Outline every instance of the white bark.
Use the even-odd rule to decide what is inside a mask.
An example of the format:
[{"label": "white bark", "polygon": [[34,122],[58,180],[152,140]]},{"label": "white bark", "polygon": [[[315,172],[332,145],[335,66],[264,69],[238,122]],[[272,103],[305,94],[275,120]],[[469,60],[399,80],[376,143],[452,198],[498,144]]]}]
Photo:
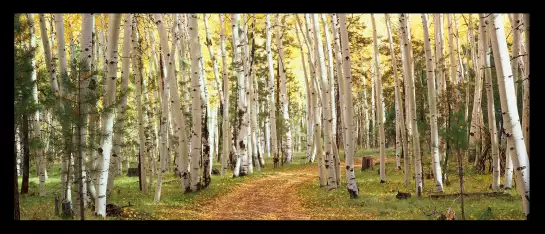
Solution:
[{"label": "white bark", "polygon": [[501,14],[490,14],[487,18],[488,24],[493,27],[489,31],[496,69],[498,76],[498,85],[499,89],[502,113],[507,140],[512,145],[509,149],[512,157],[513,165],[515,169],[516,176],[519,192],[522,196],[523,209],[526,216],[528,216],[530,212],[529,202],[530,198],[530,188],[529,175],[530,171],[528,157],[521,127],[517,108],[516,97],[514,94],[514,86],[512,73],[506,40],[504,30],[504,22]]},{"label": "white bark", "polygon": [[318,15],[314,13],[312,18],[314,30],[314,36],[316,51],[316,61],[320,69],[317,70],[320,77],[323,90],[322,95],[323,116],[324,130],[324,141],[325,161],[325,165],[327,172],[328,190],[337,188],[337,180],[335,170],[335,161],[333,157],[332,146],[332,142],[334,139],[332,132],[332,115],[331,108],[332,104],[331,99],[331,94],[332,90],[329,81],[324,58],[324,53],[322,43],[322,38],[319,26]]},{"label": "white bark", "polygon": [[435,184],[435,192],[443,192],[442,175],[439,157],[439,143],[437,121],[436,98],[436,94],[433,58],[432,56],[430,38],[428,30],[428,20],[426,14],[422,14],[422,20],[424,36],[424,41],[426,61],[427,76],[428,80],[427,84],[428,88],[428,98],[430,114],[430,121],[432,164],[432,169],[434,174]]},{"label": "white bark", "polygon": [[131,46],[132,22],[133,14],[125,14],[124,21],[124,32],[122,60],[122,69],[121,73],[122,83],[121,91],[122,95],[120,105],[117,113],[116,114],[116,121],[114,125],[114,130],[113,147],[109,169],[107,192],[107,194],[111,194],[111,191],[114,185],[114,178],[122,172],[118,170],[121,159],[121,146],[123,138],[123,131],[125,123],[125,119],[127,102],[127,93],[129,82],[130,66]]},{"label": "white bark", "polygon": [[201,86],[199,74],[199,64],[202,57],[199,48],[199,41],[197,18],[197,14],[190,14],[189,17],[190,50],[191,58],[191,89],[192,111],[192,123],[193,127],[191,129],[191,173],[190,171],[191,179],[191,191],[196,191],[200,189],[200,172],[201,146],[202,141],[201,137],[202,129],[202,120],[201,93],[200,95]]},{"label": "white bark", "polygon": [[402,47],[404,57],[403,62],[404,77],[406,84],[405,86],[408,97],[409,110],[408,114],[411,124],[407,127],[412,137],[412,142],[413,154],[415,157],[415,170],[416,190],[417,196],[421,197],[422,191],[422,171],[419,135],[416,118],[416,112],[415,91],[413,73],[413,61],[412,54],[410,50],[411,42],[409,29],[407,19],[407,14],[400,14],[400,23]]},{"label": "white bark", "polygon": [[237,177],[240,175],[245,175],[246,171],[242,171],[240,165],[243,158],[247,157],[248,133],[248,118],[247,105],[245,81],[245,75],[243,66],[243,62],[244,58],[242,55],[242,48],[240,48],[239,40],[241,31],[243,31],[239,27],[239,14],[232,14],[233,36],[233,41],[234,55],[233,59],[236,65],[235,69],[237,72],[237,79],[239,87],[238,99],[237,116],[239,118],[238,135],[236,141],[236,163],[233,177]]},{"label": "white bark", "polygon": [[[386,24],[388,35],[390,52],[391,56],[394,78],[395,87],[396,119],[396,125],[398,125],[398,129],[396,132],[396,139],[399,134],[400,136],[401,144],[395,148],[399,147],[403,149],[404,172],[404,178],[405,186],[407,186],[409,182],[410,174],[408,159],[407,154],[407,148],[406,131],[404,117],[404,113],[402,97],[400,93],[400,84],[398,76],[397,63],[397,59],[395,55],[394,48],[394,44],[392,36],[390,22],[390,18],[388,14],[385,14]],[[398,163],[398,169],[400,166]]]},{"label": "white bark", "polygon": [[[286,71],[285,64],[287,63],[284,57],[284,52],[282,46],[281,34],[281,30],[279,30],[276,35],[276,41],[279,57],[280,64],[278,64],[279,68],[279,73],[280,85],[279,89],[280,99],[284,123],[286,127],[285,134],[285,140],[282,146],[284,147],[283,152],[283,156],[285,153],[285,163],[289,164],[292,160],[292,136],[291,125],[289,121],[288,99],[286,75],[285,73]],[[276,25],[281,28],[282,26],[279,19],[280,17],[277,13],[276,21]],[[284,137],[281,138],[284,139]]]},{"label": "white bark", "polygon": [[[443,52],[444,50],[443,37],[444,39],[443,28],[443,14],[434,14],[434,20],[435,42],[435,59],[437,71],[437,95],[440,100],[443,94],[446,90],[446,80],[445,75],[446,67],[446,63]],[[440,153],[440,160],[441,162],[445,159],[446,155],[446,143],[444,139],[439,135]],[[439,123],[442,129],[446,127],[446,121],[442,121]],[[438,117],[444,116],[444,113],[438,113]]]},{"label": "white bark", "polygon": [[[481,66],[480,71],[485,78],[485,85],[487,98],[488,114],[488,126],[491,142],[491,153],[493,161],[493,167],[492,190],[498,190],[500,181],[499,161],[498,134],[496,125],[494,95],[490,66],[490,40],[485,23],[485,19],[481,13],[480,15],[479,40],[478,58],[479,57]],[[511,162],[506,161],[506,166]],[[508,155],[508,150],[505,154]]]},{"label": "white bark", "polygon": [[306,68],[306,64],[301,40],[299,34],[299,28],[302,34],[303,30],[301,26],[300,21],[296,14],[296,19],[298,23],[299,27],[298,28],[296,24],[296,35],[299,47],[301,54],[302,64],[305,82],[305,86],[307,114],[306,116],[307,122],[307,154],[306,159],[307,163],[310,160],[312,152],[312,138],[313,140],[312,132],[313,120],[314,118],[313,113],[313,109],[311,101],[310,93],[311,93],[309,85],[309,79]]},{"label": "white bark", "polygon": [[[113,111],[110,110],[105,113],[102,119],[102,137],[99,150],[100,156],[99,154],[98,169],[99,177],[97,193],[97,198],[95,202],[95,213],[100,216],[106,217],[106,193],[108,177],[108,167],[110,163],[110,155],[112,147],[113,119]],[[117,43],[119,38],[119,28],[121,20],[121,14],[110,14],[108,38],[107,56],[108,72],[106,78],[106,91],[103,102],[105,107],[110,107],[115,102],[116,84],[118,53]]]},{"label": "white bark", "polygon": [[274,76],[274,72],[272,55],[271,48],[271,35],[273,31],[272,25],[270,23],[270,14],[266,14],[266,48],[268,64],[269,78],[269,103],[270,133],[271,137],[270,142],[271,150],[273,157],[274,165],[275,169],[278,166],[279,154],[278,154],[276,120],[276,109],[274,93],[274,83],[275,85]]},{"label": "white bark", "polygon": [[[44,151],[42,147],[32,147],[34,156],[36,154],[37,164],[37,170],[39,178],[39,196],[46,196],[45,184],[46,178],[45,164]],[[31,63],[32,69],[31,73],[32,89],[32,98],[37,105],[38,102],[38,92],[36,79],[37,77],[36,69],[35,52],[33,52],[31,58]],[[32,138],[39,141],[41,137],[40,124],[40,115],[39,111],[35,111],[32,115]],[[30,48],[32,49],[36,48],[36,44],[34,22],[34,14],[27,14],[29,24],[30,34]]]},{"label": "white bark", "polygon": [[386,183],[386,172],[385,163],[386,157],[384,125],[384,115],[382,101],[382,82],[380,70],[380,58],[377,34],[376,28],[376,24],[374,14],[371,14],[371,18],[373,31],[374,52],[375,70],[375,80],[377,96],[378,118],[379,137],[380,159],[380,177],[381,183]]},{"label": "white bark", "polygon": [[527,53],[526,58],[524,70],[525,78],[523,81],[523,115],[522,124],[523,134],[527,151],[529,158],[530,152],[530,121],[529,117],[530,113],[530,23],[529,14],[523,14],[524,21],[525,41],[526,48],[525,49]]},{"label": "white bark", "polygon": [[342,54],[344,59],[343,66],[343,73],[346,79],[343,88],[346,107],[345,120],[347,126],[345,144],[347,147],[345,148],[346,174],[347,187],[351,198],[357,198],[359,190],[355,180],[354,165],[354,161],[353,157],[355,152],[354,145],[353,134],[352,134],[354,126],[353,116],[352,89],[352,79],[350,67],[350,48],[348,38],[348,34],[346,26],[346,18],[345,14],[339,14],[340,33],[342,42],[343,53]]},{"label": "white bark", "polygon": [[227,161],[229,157],[229,151],[231,143],[230,138],[229,110],[229,90],[227,69],[228,63],[227,65],[226,55],[227,57],[225,46],[225,37],[224,14],[220,14],[219,17],[221,32],[220,36],[221,42],[222,69],[223,93],[224,98],[223,101],[223,120],[222,124],[223,132],[222,146],[221,171],[221,175],[225,175],[227,168]]}]

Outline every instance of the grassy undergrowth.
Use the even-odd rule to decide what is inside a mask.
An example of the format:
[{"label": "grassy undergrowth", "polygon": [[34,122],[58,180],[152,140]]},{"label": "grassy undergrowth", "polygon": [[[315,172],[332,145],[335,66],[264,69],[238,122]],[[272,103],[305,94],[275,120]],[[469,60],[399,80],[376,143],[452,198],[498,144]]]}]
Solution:
[{"label": "grassy undergrowth", "polygon": [[[210,199],[221,195],[227,193],[237,185],[269,174],[305,166],[304,161],[305,153],[294,153],[292,164],[286,164],[279,168],[273,170],[273,165],[272,158],[265,158],[265,168],[258,172],[254,167],[254,173],[248,175],[243,177],[232,178],[232,170],[228,170],[225,176],[216,175],[212,175],[212,181],[209,187],[197,192],[193,192],[184,194],[181,190],[181,184],[178,178],[173,175],[173,172],[166,172],[163,176],[163,181],[161,199],[160,203],[154,204],[154,192],[156,183],[150,187],[148,195],[142,194],[139,190],[138,177],[127,177],[125,171],[122,176],[116,177],[112,194],[107,200],[108,205],[110,203],[122,206],[126,205],[130,202],[132,206],[130,208],[137,211],[140,215],[129,219],[164,219],[155,213],[159,210],[170,207],[188,207],[194,205],[203,203]],[[52,165],[48,171],[48,178],[46,182],[46,189],[47,195],[43,197],[38,196],[39,190],[39,179],[33,169],[30,171],[29,186],[29,194],[25,195],[20,195],[20,208],[22,220],[54,220],[63,219],[55,215],[55,210],[54,203],[55,196],[59,196],[61,188],[60,183],[60,165]],[[91,220],[103,218],[93,216],[94,210],[87,209],[85,218]],[[79,195],[72,191],[72,200],[75,204]],[[221,165],[214,160],[213,168],[220,169]],[[19,177],[19,189],[23,178]],[[108,217],[105,219],[120,219],[113,217]],[[76,185],[72,185],[72,190]]]},{"label": "grassy undergrowth", "polygon": [[[403,170],[396,170],[395,160],[386,164],[387,182],[381,185],[378,173],[379,165],[375,165],[374,170],[361,171],[358,167],[356,171],[356,179],[359,190],[359,198],[350,200],[346,187],[344,169],[342,173],[341,188],[329,191],[324,188],[320,188],[317,182],[302,185],[298,192],[304,199],[304,206],[313,209],[344,209],[347,215],[354,213],[366,213],[365,218],[381,220],[435,220],[449,208],[454,209],[458,219],[461,219],[460,199],[452,198],[430,199],[428,195],[432,194],[434,190],[434,184],[433,179],[425,179],[422,199],[415,196],[415,184],[411,177],[411,182],[408,187],[404,187],[404,175]],[[465,217],[469,220],[517,220],[524,219],[520,195],[514,190],[505,190],[513,197],[465,197]],[[493,192],[489,187],[491,180],[491,174],[484,175],[478,174],[471,170],[472,166],[463,165],[469,168],[465,168],[464,187],[466,193],[477,192]],[[444,185],[444,194],[450,194],[459,193],[459,178],[457,174],[457,162],[451,158],[448,167],[450,185]],[[356,159],[365,156],[373,156],[375,163],[379,161],[378,150],[366,150],[356,152]],[[411,192],[412,198],[404,200],[399,200],[395,197],[398,191]],[[395,159],[395,153],[391,149],[387,151],[387,158]],[[423,162],[430,161],[429,154],[424,156]],[[424,171],[428,172],[428,167],[424,163]],[[409,168],[414,171],[414,165]],[[403,167],[403,159],[400,163]],[[361,159],[356,162],[361,163]],[[491,212],[487,209],[491,207]]]}]

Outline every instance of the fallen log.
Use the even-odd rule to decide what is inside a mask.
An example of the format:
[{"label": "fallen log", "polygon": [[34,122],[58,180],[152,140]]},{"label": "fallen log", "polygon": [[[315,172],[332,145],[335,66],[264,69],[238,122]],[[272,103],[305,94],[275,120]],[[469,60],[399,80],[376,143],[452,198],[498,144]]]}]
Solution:
[{"label": "fallen log", "polygon": [[[499,192],[486,192],[484,193],[464,193],[463,195],[466,197],[476,197],[480,196],[495,197],[511,197],[511,195],[507,193]],[[431,193],[430,198],[436,198],[434,199],[441,198],[456,198],[461,195],[459,194],[461,193],[457,193],[455,194],[432,194]]]}]

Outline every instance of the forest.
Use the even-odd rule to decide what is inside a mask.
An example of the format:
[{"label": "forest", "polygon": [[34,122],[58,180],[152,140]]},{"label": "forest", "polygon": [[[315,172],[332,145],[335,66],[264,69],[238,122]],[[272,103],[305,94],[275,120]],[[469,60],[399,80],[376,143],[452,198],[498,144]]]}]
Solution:
[{"label": "forest", "polygon": [[429,14],[317,14],[313,13],[283,14],[246,13],[242,14],[145,13],[100,14],[14,13],[14,156],[13,160],[14,220],[524,220],[529,218],[530,92],[530,14],[515,13]]}]

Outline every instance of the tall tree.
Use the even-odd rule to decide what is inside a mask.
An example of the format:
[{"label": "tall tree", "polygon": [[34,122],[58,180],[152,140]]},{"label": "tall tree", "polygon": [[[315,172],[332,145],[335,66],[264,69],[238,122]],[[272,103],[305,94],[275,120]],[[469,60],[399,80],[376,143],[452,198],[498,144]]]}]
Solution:
[{"label": "tall tree", "polygon": [[202,138],[201,140],[202,126],[201,115],[202,111],[200,89],[201,91],[201,84],[199,81],[199,63],[202,58],[199,48],[199,41],[197,18],[197,14],[190,14],[189,17],[190,50],[191,58],[191,89],[192,111],[191,145],[191,173],[190,171],[191,179],[191,191],[196,191],[200,189],[200,170],[201,149]]},{"label": "tall tree", "polygon": [[106,92],[103,101],[103,105],[107,108],[102,119],[102,137],[99,150],[100,155],[98,162],[98,167],[99,179],[97,193],[97,198],[95,202],[95,213],[100,216],[105,217],[106,215],[106,195],[108,176],[108,167],[110,163],[110,155],[112,147],[113,120],[114,116],[112,108],[115,101],[116,85],[117,71],[118,51],[119,29],[121,21],[121,14],[110,14],[109,17],[108,36],[107,59],[108,69],[106,81]]},{"label": "tall tree", "polygon": [[[271,149],[273,156],[274,167],[276,168],[278,165],[279,156],[277,142],[278,142],[277,138],[276,117],[274,90],[274,72],[272,55],[271,46],[271,35],[273,31],[273,28],[270,22],[270,14],[266,14],[266,48],[268,64],[269,82],[269,117],[270,119]],[[236,59],[236,52],[234,57]],[[235,36],[233,33],[233,39]]]},{"label": "tall tree", "polygon": [[231,143],[230,138],[230,134],[229,113],[229,84],[228,80],[226,55],[225,42],[225,37],[224,14],[220,14],[219,18],[221,30],[220,38],[221,42],[222,70],[223,90],[223,97],[224,95],[223,104],[223,121],[222,125],[223,131],[223,140],[222,144],[223,150],[221,159],[221,175],[225,175],[227,168],[227,160],[229,156],[230,147]]},{"label": "tall tree", "polygon": [[516,176],[519,192],[522,196],[523,209],[527,218],[530,212],[529,206],[530,194],[530,188],[529,175],[530,171],[528,157],[519,118],[516,100],[514,93],[514,86],[512,72],[504,30],[503,14],[490,14],[485,22],[490,24],[493,28],[489,30],[490,37],[498,80],[498,85],[499,89],[501,106],[504,123],[504,129],[507,139],[511,144],[510,152],[512,156],[513,164],[516,169]]},{"label": "tall tree", "polygon": [[346,24],[346,14],[339,14],[340,33],[341,37],[343,53],[342,54],[344,59],[343,66],[343,73],[346,78],[343,89],[346,107],[345,120],[347,127],[345,131],[346,132],[345,145],[346,178],[348,186],[348,191],[351,198],[357,198],[359,191],[355,180],[354,163],[353,157],[355,152],[353,136],[354,122],[353,118],[352,87],[352,77],[350,67],[350,48],[348,40],[348,34]]},{"label": "tall tree", "polygon": [[400,134],[403,155],[404,169],[404,178],[405,186],[408,186],[410,175],[409,165],[408,161],[407,152],[407,148],[406,131],[404,117],[404,113],[402,97],[400,91],[400,82],[398,76],[397,63],[397,59],[395,55],[394,48],[394,44],[391,29],[390,17],[389,14],[385,14],[386,24],[389,42],[389,45],[392,63],[394,77],[395,89],[395,96],[394,94],[396,104],[395,108],[396,112],[396,123],[398,123],[398,131],[396,131],[396,137]]},{"label": "tall tree", "polygon": [[384,125],[383,108],[382,102],[383,98],[382,87],[382,82],[380,70],[380,58],[378,41],[376,28],[376,24],[374,14],[371,14],[371,18],[373,30],[374,51],[375,71],[375,84],[376,84],[378,115],[379,140],[380,156],[380,177],[381,183],[386,183],[386,172],[385,163],[386,157]]},{"label": "tall tree", "polygon": [[408,130],[412,136],[412,142],[413,154],[415,158],[415,169],[416,191],[417,195],[420,197],[422,193],[422,169],[421,160],[420,143],[417,123],[415,95],[415,91],[413,73],[413,58],[410,50],[411,42],[410,33],[407,20],[408,14],[400,14],[400,19],[401,27],[400,25],[402,43],[403,59],[403,66],[405,82],[406,82],[405,88],[408,95],[408,101],[409,111],[408,115],[411,123],[408,127]]},{"label": "tall tree", "polygon": [[332,143],[334,139],[333,137],[332,124],[333,121],[331,107],[332,107],[331,94],[330,94],[333,90],[329,84],[329,81],[325,63],[321,32],[319,27],[318,14],[313,14],[314,37],[316,50],[316,60],[320,69],[316,70],[321,78],[322,88],[322,104],[323,108],[324,138],[325,162],[325,166],[327,169],[327,173],[328,189],[331,190],[337,188],[337,181],[335,169],[336,166],[333,157],[333,148]]},{"label": "tall tree", "polygon": [[113,147],[109,169],[107,192],[107,194],[111,194],[111,191],[114,185],[114,177],[121,173],[120,169],[121,159],[121,147],[123,139],[123,131],[125,123],[127,100],[127,96],[129,82],[131,49],[131,42],[133,14],[124,14],[124,30],[122,59],[121,81],[122,85],[120,90],[121,94],[121,99],[116,116],[117,117],[114,126]]},{"label": "tall tree", "polygon": [[443,192],[442,176],[440,163],[439,158],[439,143],[437,123],[436,96],[435,83],[434,68],[428,25],[428,20],[426,14],[422,14],[422,21],[424,36],[424,41],[426,61],[427,78],[428,80],[427,84],[428,88],[428,98],[430,114],[431,147],[432,157],[432,167],[434,175],[435,181],[435,192]]},{"label": "tall tree", "polygon": [[283,24],[282,26],[279,13],[277,15],[276,20],[276,24],[280,29],[276,34],[276,41],[279,57],[280,64],[278,64],[279,68],[280,89],[279,89],[282,112],[284,122],[285,132],[285,136],[281,138],[286,140],[281,144],[284,146],[283,153],[285,156],[285,163],[289,164],[292,160],[292,136],[291,125],[289,122],[290,117],[289,116],[288,103],[286,74],[286,70],[285,66],[286,62],[284,55],[284,50],[283,50],[281,37]]}]

